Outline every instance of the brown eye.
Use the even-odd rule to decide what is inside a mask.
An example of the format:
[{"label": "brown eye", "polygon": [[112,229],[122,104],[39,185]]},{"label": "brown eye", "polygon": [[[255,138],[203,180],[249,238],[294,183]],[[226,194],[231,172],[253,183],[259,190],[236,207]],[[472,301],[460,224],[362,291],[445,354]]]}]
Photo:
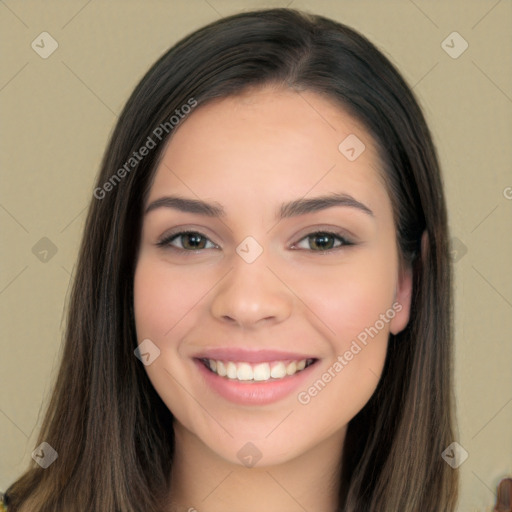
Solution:
[{"label": "brown eye", "polygon": [[306,249],[316,252],[327,251],[340,248],[344,246],[355,245],[340,234],[322,231],[322,232],[311,233],[302,239],[301,241],[307,241],[308,246]]},{"label": "brown eye", "polygon": [[312,248],[321,250],[325,250],[332,249],[334,245],[335,241],[333,236],[329,234],[319,234],[313,235],[308,236],[308,240]]},{"label": "brown eye", "polygon": [[[212,244],[213,248],[218,247],[206,237],[198,232],[188,231],[186,232],[174,233],[161,240],[156,244],[160,247],[169,247],[176,250],[193,251],[205,249],[210,247],[206,247],[207,243]],[[177,247],[174,242],[177,240],[182,240]]]}]

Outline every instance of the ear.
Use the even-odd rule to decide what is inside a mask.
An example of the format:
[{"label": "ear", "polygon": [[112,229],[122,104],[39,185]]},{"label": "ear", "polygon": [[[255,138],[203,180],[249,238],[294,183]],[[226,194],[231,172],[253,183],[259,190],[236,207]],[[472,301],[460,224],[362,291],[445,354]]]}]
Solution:
[{"label": "ear", "polygon": [[[397,286],[395,291],[394,304],[397,303],[394,307],[396,313],[390,324],[390,332],[395,335],[404,330],[408,323],[410,318],[410,311],[411,307],[413,275],[412,266],[408,264],[407,268],[401,270],[398,280]],[[428,249],[428,237],[426,229],[423,233],[421,243],[421,257],[424,258]]]}]

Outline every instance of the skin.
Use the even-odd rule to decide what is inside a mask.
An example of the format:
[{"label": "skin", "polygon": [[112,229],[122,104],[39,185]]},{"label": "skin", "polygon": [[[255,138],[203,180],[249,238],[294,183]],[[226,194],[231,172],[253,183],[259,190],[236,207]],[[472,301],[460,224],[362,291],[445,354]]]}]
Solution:
[{"label": "skin", "polygon": [[[153,386],[175,417],[176,451],[169,509],[194,507],[199,512],[219,512],[228,509],[243,512],[312,510],[326,512],[335,509],[339,475],[339,463],[348,422],[365,406],[375,390],[384,365],[389,333],[399,333],[409,321],[411,269],[400,270],[392,208],[380,171],[381,165],[371,137],[363,127],[332,101],[313,92],[267,87],[199,106],[173,134],[158,168],[145,205],[169,194],[221,204],[227,213],[222,219],[160,207],[145,214],[134,284],[134,310],[139,343],[148,338],[160,349],[160,356],[145,368]],[[203,381],[191,356],[200,350],[220,346],[274,349],[312,354],[320,360],[314,366],[308,384],[275,403],[262,406],[237,406],[215,393]],[[305,406],[299,402],[296,395],[320,378],[365,328],[372,326],[396,302],[402,307],[351,361]],[[349,194],[372,210],[373,216],[353,207],[338,206],[277,221],[274,217],[282,203],[335,192]],[[307,235],[323,230],[340,231],[355,244],[322,251],[317,238],[308,243]],[[200,251],[186,250],[188,237],[178,237],[166,247],[157,247],[158,241],[178,227],[204,234]],[[250,235],[264,248],[262,254],[250,265],[236,253],[236,247]],[[337,148],[349,134],[356,134],[367,149],[352,163]],[[249,440],[263,455],[254,468],[245,467],[236,455]],[[328,247],[341,245],[339,239],[327,238]]]}]

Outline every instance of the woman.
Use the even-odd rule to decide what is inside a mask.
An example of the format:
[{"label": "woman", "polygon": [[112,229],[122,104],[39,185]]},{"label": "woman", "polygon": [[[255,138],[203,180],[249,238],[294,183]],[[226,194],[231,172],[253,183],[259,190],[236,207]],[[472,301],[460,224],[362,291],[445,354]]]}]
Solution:
[{"label": "woman", "polygon": [[39,438],[59,454],[44,470],[36,463],[7,490],[8,512],[53,510],[152,511],[286,510],[345,511],[454,511],[457,495],[457,475],[440,456],[454,439],[452,380],[452,298],[445,199],[435,149],[420,108],[407,85],[387,59],[361,35],[332,20],[285,8],[237,14],[209,25],[183,39],[158,60],[136,88],[121,115],[105,155],[90,206],[71,299],[63,359],[49,408]]}]

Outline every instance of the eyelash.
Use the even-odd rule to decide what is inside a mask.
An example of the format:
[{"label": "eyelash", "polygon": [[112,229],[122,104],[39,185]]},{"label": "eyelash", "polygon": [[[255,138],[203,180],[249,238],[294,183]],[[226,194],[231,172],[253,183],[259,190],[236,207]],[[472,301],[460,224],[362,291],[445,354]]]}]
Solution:
[{"label": "eyelash", "polygon": [[[184,235],[198,235],[202,238],[207,240],[212,243],[205,235],[197,231],[188,230],[174,233],[166,236],[155,244],[159,247],[172,250],[178,252],[182,252],[197,253],[206,249],[207,248],[192,250],[190,250],[177,247],[171,245],[171,242]],[[355,243],[346,238],[343,234],[326,230],[322,230],[309,233],[300,239],[299,242],[315,236],[326,235],[336,238],[342,245],[328,249],[320,250],[315,250],[309,249],[310,252],[324,253],[331,252],[344,248],[344,247],[356,245]],[[309,250],[307,249],[298,249],[301,250]]]}]

